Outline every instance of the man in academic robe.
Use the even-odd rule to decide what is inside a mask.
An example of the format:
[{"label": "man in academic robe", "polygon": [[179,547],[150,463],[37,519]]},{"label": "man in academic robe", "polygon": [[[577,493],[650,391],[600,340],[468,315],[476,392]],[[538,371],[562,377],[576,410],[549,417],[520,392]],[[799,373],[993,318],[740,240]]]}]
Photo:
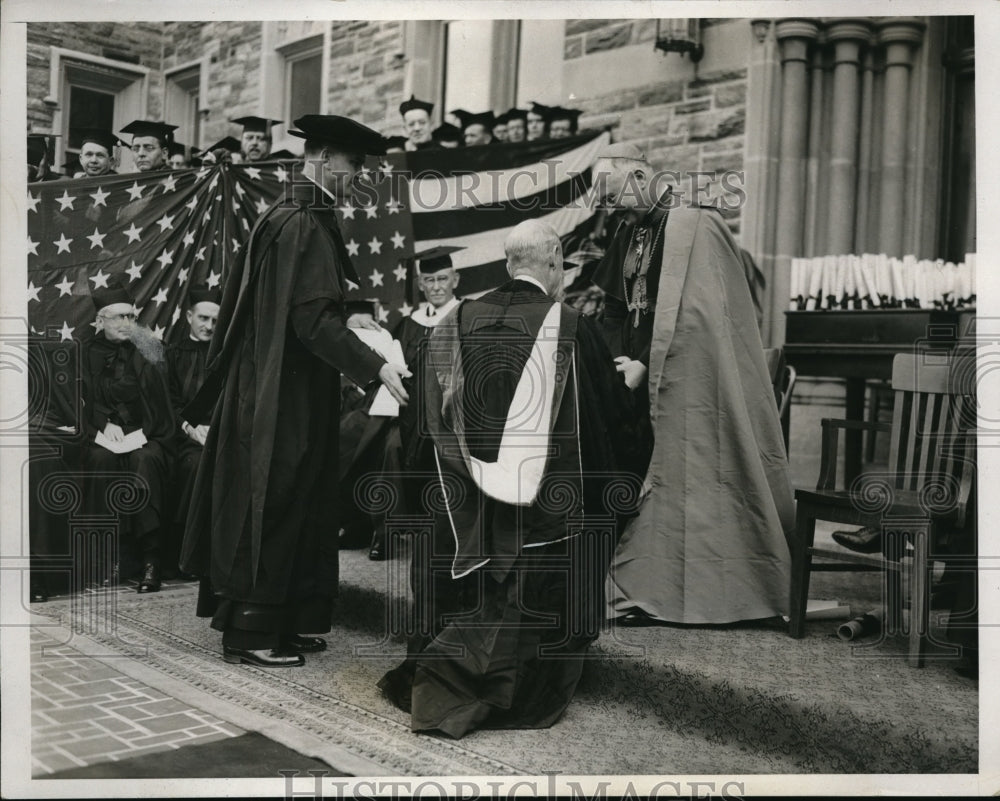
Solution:
[{"label": "man in academic robe", "polygon": [[168,558],[164,561],[168,569],[176,570],[180,551],[180,543],[191,499],[197,469],[208,434],[211,415],[211,409],[192,424],[181,417],[185,407],[194,400],[205,379],[208,351],[219,313],[221,290],[202,286],[191,290],[187,298],[186,321],[189,327],[184,337],[167,349],[166,358],[171,405],[179,422],[173,486],[175,490],[173,523],[174,529],[166,544]]},{"label": "man in academic robe", "polygon": [[466,147],[491,144],[494,140],[492,131],[494,120],[494,115],[492,111],[487,111],[481,113],[470,115],[463,127],[463,139]]},{"label": "man in academic robe", "polygon": [[213,335],[205,384],[183,416],[193,425],[210,406],[215,406],[193,493],[181,558],[181,569],[210,579],[199,600],[199,615],[212,617],[212,627],[222,631],[224,660],[263,667],[289,667],[305,664],[303,654],[326,649],[323,638],[302,636],[330,631],[338,575],[337,504],[340,372],[362,387],[379,378],[400,403],[408,400],[400,379],[409,372],[385,361],[350,332],[343,308],[347,281],[359,283],[338,227],[335,210],[351,200],[353,179],[363,167],[366,155],[384,152],[382,136],[345,116],[307,115],[296,120],[292,135],[305,139],[303,170],[291,180],[290,196],[260,215],[228,278],[220,307],[219,330]]},{"label": "man in academic robe", "polygon": [[272,141],[271,127],[282,121],[252,115],[233,119],[230,121],[243,126],[240,139],[240,149],[243,163],[267,160],[270,156]]},{"label": "man in academic robe", "polygon": [[408,140],[405,146],[405,151],[415,151],[434,147],[430,116],[434,108],[434,104],[429,102],[417,99],[412,93],[410,98],[402,102],[399,107],[399,112],[403,120],[404,127]]},{"label": "man in academic robe", "polygon": [[507,142],[512,143],[519,143],[525,141],[526,135],[527,111],[515,107],[508,110],[505,115],[507,120]]},{"label": "man in academic robe", "polygon": [[533,101],[531,108],[527,111],[526,120],[526,141],[536,141],[548,138],[549,128],[548,130],[550,107]]},{"label": "man in academic robe", "polygon": [[[85,437],[82,460],[84,469],[92,473],[88,481],[87,503],[90,514],[103,515],[120,511],[110,507],[112,494],[103,473],[128,473],[135,477],[134,494],[148,496],[138,510],[120,512],[121,530],[128,539],[121,544],[143,567],[137,590],[140,594],[160,591],[163,529],[167,522],[166,487],[174,451],[176,423],[170,404],[164,365],[163,346],[148,328],[137,323],[133,302],[125,288],[111,281],[106,288],[94,289],[93,298],[97,313],[97,334],[84,346],[82,371]],[[114,450],[126,445],[133,449],[119,453]]]},{"label": "man in academic robe", "polygon": [[614,144],[598,155],[593,177],[604,204],[625,214],[594,279],[606,292],[604,330],[628,385],[648,412],[653,443],[641,506],[622,535],[608,581],[608,617],[696,624],[723,623],[777,616],[787,612],[790,562],[788,540],[794,526],[792,490],[777,408],[738,246],[717,210],[683,207],[661,186],[643,154],[632,145]]},{"label": "man in academic robe", "polygon": [[446,122],[435,128],[432,134],[432,138],[437,146],[450,149],[459,147],[462,140],[462,132],[460,128],[451,124]]},{"label": "man in academic robe", "polygon": [[549,120],[548,124],[549,138],[553,139],[566,138],[575,135],[578,129],[578,120],[583,111],[575,109],[570,109],[559,106],[549,107]]},{"label": "man in academic robe", "polygon": [[[557,300],[562,288],[563,260],[558,233],[545,222],[530,219],[513,228],[505,243],[511,281],[476,300],[464,300],[433,331],[422,363],[421,431],[427,431],[427,464],[437,471],[439,491],[434,506],[429,562],[414,556],[412,579],[417,619],[406,662],[385,675],[379,685],[393,702],[410,713],[413,731],[438,731],[457,738],[476,728],[538,728],[553,725],[570,702],[582,671],[585,651],[598,634],[603,611],[602,590],[615,527],[606,521],[609,480],[623,480],[633,443],[629,395],[594,324]],[[414,543],[415,555],[428,552]]]},{"label": "man in academic robe", "polygon": [[172,133],[178,126],[162,122],[143,120],[135,120],[122,129],[122,133],[133,134],[130,148],[132,152],[136,171],[141,172],[167,169],[169,156],[168,146],[172,138]]},{"label": "man in academic robe", "polygon": [[507,141],[507,118],[506,113],[501,113],[494,118],[492,128],[492,134],[495,142],[504,143]]}]

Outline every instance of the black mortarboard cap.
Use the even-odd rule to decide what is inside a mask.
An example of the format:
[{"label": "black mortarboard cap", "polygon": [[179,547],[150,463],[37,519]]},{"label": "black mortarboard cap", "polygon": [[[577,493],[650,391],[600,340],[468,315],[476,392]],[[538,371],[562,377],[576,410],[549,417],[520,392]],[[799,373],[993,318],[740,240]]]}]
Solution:
[{"label": "black mortarboard cap", "polygon": [[269,134],[271,126],[281,123],[282,121],[250,115],[232,119],[229,121],[243,126],[243,131],[258,132]]},{"label": "black mortarboard cap", "polygon": [[449,123],[444,123],[433,130],[432,137],[435,141],[448,141],[459,142],[461,139],[461,129]]},{"label": "black mortarboard cap", "polygon": [[393,136],[385,138],[385,146],[387,150],[394,148],[397,149],[404,149],[408,138],[404,136]]},{"label": "black mortarboard cap", "polygon": [[451,111],[450,114],[458,118],[463,128],[467,124],[468,120],[474,115],[472,113],[466,110],[459,108]]},{"label": "black mortarboard cap", "polygon": [[44,156],[48,154],[49,150],[51,134],[28,133],[27,136],[27,158],[30,163],[34,164],[38,164]]},{"label": "black mortarboard cap", "polygon": [[505,116],[508,121],[515,119],[527,120],[527,110],[514,107],[506,112]]},{"label": "black mortarboard cap", "polygon": [[460,246],[446,246],[438,245],[414,255],[419,274],[431,274],[453,266],[451,254],[466,249]]},{"label": "black mortarboard cap", "polygon": [[493,124],[494,126],[502,124],[504,125],[507,123],[508,117],[507,112],[502,112],[494,117]]},{"label": "black mortarboard cap", "polygon": [[379,133],[368,127],[349,118],[336,115],[304,115],[293,122],[299,130],[288,131],[290,135],[305,139],[315,140],[347,150],[373,155],[385,154],[385,140]]},{"label": "black mortarboard cap", "polygon": [[429,102],[417,99],[411,94],[410,98],[402,102],[399,107],[399,111],[401,115],[405,115],[409,111],[418,109],[423,110],[430,114],[434,108],[434,104]]},{"label": "black mortarboard cap", "polygon": [[130,294],[117,278],[111,278],[106,287],[95,288],[91,293],[92,300],[97,312],[110,305],[122,303],[133,304],[134,302]]},{"label": "black mortarboard cap", "polygon": [[536,102],[532,102],[530,111],[544,118],[548,121],[551,117],[552,108],[548,106]]},{"label": "black mortarboard cap", "polygon": [[222,295],[221,289],[217,288],[210,288],[206,285],[201,285],[191,289],[188,295],[188,307],[192,307],[198,303],[209,302],[216,304],[220,304]]},{"label": "black mortarboard cap", "polygon": [[94,128],[80,128],[70,130],[70,139],[78,139],[80,147],[89,142],[93,143],[105,148],[110,155],[114,147],[119,143],[119,139],[110,131],[106,129]]},{"label": "black mortarboard cap", "polygon": [[463,130],[473,124],[479,124],[484,126],[488,131],[491,130],[495,120],[494,113],[490,111],[469,115],[468,119],[463,122]]},{"label": "black mortarboard cap", "polygon": [[227,136],[201,151],[202,155],[221,148],[233,153],[238,153],[241,149],[241,144],[239,140],[232,136]]},{"label": "black mortarboard cap", "polygon": [[136,120],[121,129],[121,133],[132,134],[133,137],[140,136],[151,136],[156,137],[164,146],[172,139],[172,133],[178,126],[161,122],[142,120]]},{"label": "black mortarboard cap", "polygon": [[179,154],[183,155],[187,146],[182,143],[170,141],[167,146],[168,154],[171,156]]},{"label": "black mortarboard cap", "polygon": [[560,106],[554,106],[549,109],[549,120],[552,121],[562,119],[568,119],[575,126],[579,117],[582,113],[582,110],[565,108]]}]

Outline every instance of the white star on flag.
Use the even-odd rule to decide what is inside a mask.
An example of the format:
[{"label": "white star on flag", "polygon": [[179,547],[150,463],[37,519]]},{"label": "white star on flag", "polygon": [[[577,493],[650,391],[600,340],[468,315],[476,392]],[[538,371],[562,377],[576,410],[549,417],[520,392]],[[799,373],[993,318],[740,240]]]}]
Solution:
[{"label": "white star on flag", "polygon": [[32,240],[29,235],[27,239],[27,252],[34,255],[38,256],[37,248],[40,243]]},{"label": "white star on flag", "polygon": [[164,330],[163,326],[155,325],[152,331],[152,335],[157,339],[162,340],[164,335]]},{"label": "white star on flag", "polygon": [[62,328],[60,330],[60,342],[64,341],[71,340],[74,328],[68,326],[68,323],[64,320]]},{"label": "white star on flag", "polygon": [[389,316],[388,310],[380,306],[378,309],[378,313],[379,323],[383,323],[388,322]]},{"label": "white star on flag", "polygon": [[388,177],[391,173],[393,169],[393,165],[387,162],[383,162],[380,166],[380,170],[384,175]]},{"label": "white star on flag", "polygon": [[353,257],[358,255],[359,253],[360,244],[358,243],[352,238],[345,246],[348,252],[349,256]]},{"label": "white star on flag", "polygon": [[253,180],[259,180],[261,175],[261,169],[254,167],[247,167],[245,170],[246,175]]},{"label": "white star on flag", "polygon": [[235,182],[235,191],[241,198],[245,195],[245,191],[241,184]]},{"label": "white star on flag", "polygon": [[133,260],[130,267],[125,271],[131,278],[132,281],[138,280],[141,276],[141,267]]},{"label": "white star on flag", "polygon": [[40,291],[41,287],[35,287],[33,282],[29,281],[27,292],[28,297],[27,298],[28,302],[33,301],[40,301],[38,295]]},{"label": "white star on flag", "polygon": [[402,204],[398,202],[395,198],[391,198],[389,203],[385,205],[390,214],[397,214],[402,207]]},{"label": "white star on flag", "polygon": [[164,194],[168,191],[175,191],[176,187],[176,179],[173,175],[169,175],[161,184],[164,188]]},{"label": "white star on flag", "polygon": [[189,230],[184,236],[182,241],[184,245],[188,246],[193,244],[195,240],[195,236],[192,230]]},{"label": "white star on flag", "polygon": [[126,190],[130,196],[130,199],[134,201],[142,197],[143,187],[140,187],[137,182],[133,182],[133,186]]},{"label": "white star on flag", "polygon": [[405,265],[403,262],[399,262],[393,272],[397,282],[405,281],[407,274],[407,270]]},{"label": "white star on flag", "polygon": [[241,222],[244,229],[248,231],[249,231],[251,226],[250,227],[249,221],[245,218],[241,218]]},{"label": "white star on flag", "polygon": [[62,233],[59,240],[52,243],[58,247],[57,254],[65,252],[69,254],[70,250],[69,244],[74,240],[65,238],[65,233]]},{"label": "white star on flag", "polygon": [[124,231],[123,234],[128,237],[129,243],[136,241],[141,241],[141,229],[137,228],[133,222],[128,230]]},{"label": "white star on flag", "polygon": [[198,196],[193,196],[189,202],[184,206],[187,208],[193,213],[197,205],[198,200]]},{"label": "white star on flag", "polygon": [[208,167],[202,167],[195,176],[197,181],[201,180],[208,175],[209,169]]},{"label": "white star on flag", "polygon": [[166,250],[165,250],[155,259],[161,263],[161,269],[163,269],[167,266],[172,263],[173,259],[173,254]]},{"label": "white star on flag", "polygon": [[269,207],[269,205],[266,200],[261,196],[256,203],[256,209],[259,214],[263,214]]},{"label": "white star on flag", "polygon": [[361,179],[366,181],[370,178],[371,172],[367,167],[363,167],[359,170],[358,175]]},{"label": "white star on flag", "polygon": [[211,271],[207,279],[207,285],[209,289],[213,288],[220,284],[221,274],[216,273],[215,271]]},{"label": "white star on flag", "polygon": [[206,247],[202,247],[198,249],[198,250],[194,258],[199,261],[205,259],[205,253]]},{"label": "white star on flag", "polygon": [[189,272],[189,268],[182,268],[179,272],[178,277],[178,281],[183,284],[187,280]]},{"label": "white star on flag", "polygon": [[373,236],[371,241],[367,243],[369,247],[372,254],[380,254],[382,244],[377,238]]},{"label": "white star on flag", "polygon": [[103,247],[103,240],[107,234],[101,234],[96,226],[94,233],[85,237],[87,239],[91,242],[91,249],[98,247]]},{"label": "white star on flag", "polygon": [[340,208],[344,220],[350,219],[354,219],[354,215],[356,208],[349,204],[341,207]]},{"label": "white star on flag", "polygon": [[365,207],[364,210],[366,214],[366,219],[377,219],[377,206],[373,204],[373,205]]},{"label": "white star on flag", "polygon": [[404,303],[399,307],[399,311],[402,316],[407,317],[411,315],[414,308],[404,301]]},{"label": "white star on flag", "polygon": [[90,326],[94,329],[95,333],[98,329],[99,325],[99,321],[95,318],[90,324]]},{"label": "white star on flag", "polygon": [[393,243],[394,249],[400,249],[404,247],[405,237],[399,233],[401,232],[396,231],[394,235],[390,238]]},{"label": "white star on flag", "polygon": [[110,277],[110,274],[104,273],[102,268],[93,276],[88,279],[94,282],[94,289],[101,288],[108,288],[107,282]]},{"label": "white star on flag", "polygon": [[346,279],[346,284],[349,290],[355,290],[359,289],[359,285],[355,283],[349,279]]},{"label": "white star on flag", "polygon": [[233,248],[234,253],[238,251],[240,246],[240,244],[239,240],[234,237],[231,240]]},{"label": "white star on flag", "polygon": [[288,172],[284,168],[279,166],[275,171],[274,175],[277,181],[283,183],[287,180],[288,176]]},{"label": "white star on flag", "polygon": [[64,211],[68,208],[72,211],[75,197],[68,195],[68,191],[64,190],[63,196],[56,199],[60,204],[60,211]]},{"label": "white star on flag", "polygon": [[27,202],[29,206],[28,211],[35,212],[37,213],[37,206],[40,201],[39,198],[34,196],[30,193],[28,193]]},{"label": "white star on flag", "polygon": [[383,274],[379,271],[373,268],[370,279],[373,287],[379,287],[383,286]]},{"label": "white star on flag", "polygon": [[240,201],[234,198],[232,203],[233,211],[238,214],[241,210],[241,206]]},{"label": "white star on flag", "polygon": [[161,232],[168,229],[172,230],[172,226],[173,220],[176,215],[172,216],[167,216],[169,215],[165,214],[160,219],[156,221],[156,224],[160,226]]},{"label": "white star on flag", "polygon": [[64,276],[62,281],[54,286],[60,290],[59,297],[72,294],[73,283],[69,281],[68,277]]},{"label": "white star on flag", "polygon": [[211,215],[212,216],[210,211],[206,211],[203,216],[203,221],[208,223],[211,219]]},{"label": "white star on flag", "polygon": [[102,188],[98,187],[96,192],[90,195],[89,195],[94,201],[94,207],[101,206],[106,206],[106,198],[111,194],[107,192],[104,192]]},{"label": "white star on flag", "polygon": [[151,301],[159,305],[168,300],[167,288],[161,288],[154,296]]},{"label": "white star on flag", "polygon": [[174,310],[171,318],[172,324],[175,324],[178,320],[182,311],[178,305]]}]

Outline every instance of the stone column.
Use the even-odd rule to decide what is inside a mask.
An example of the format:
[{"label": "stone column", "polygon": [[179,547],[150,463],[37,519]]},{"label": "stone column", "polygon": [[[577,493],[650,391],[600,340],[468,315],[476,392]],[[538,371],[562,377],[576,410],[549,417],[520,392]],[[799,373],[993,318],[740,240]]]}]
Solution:
[{"label": "stone column", "polygon": [[826,249],[830,254],[846,254],[853,252],[855,212],[854,203],[856,195],[860,101],[858,68],[861,46],[868,40],[872,24],[862,19],[844,19],[833,21],[827,29],[827,38],[834,46],[833,93],[833,112],[831,116],[831,135]]},{"label": "stone column", "polygon": [[809,72],[810,86],[808,124],[808,141],[806,167],[804,232],[801,255],[806,256],[827,255],[821,231],[826,188],[821,179],[824,158],[823,149],[828,137],[827,127],[829,123],[824,117],[825,100],[824,93],[825,67],[829,68],[824,52],[825,32],[821,30],[819,36],[812,49]]},{"label": "stone column", "polygon": [[871,199],[874,122],[874,37],[870,36],[862,60],[861,105],[859,129],[858,172],[856,192],[855,221],[855,234],[852,252],[858,255],[867,251],[869,225],[877,225],[877,220],[870,219],[877,214],[877,206],[873,209]]},{"label": "stone column", "polygon": [[922,42],[924,23],[914,18],[888,18],[878,23],[878,41],[885,49],[884,103],[880,111],[883,117],[882,138],[879,247],[881,251],[890,256],[902,257],[904,208],[905,204],[905,181],[909,87],[914,47]]},{"label": "stone column", "polygon": [[[810,43],[817,39],[819,30],[817,23],[810,19],[785,19],[777,22],[775,32],[781,51],[782,73],[781,127],[779,157],[778,198],[778,227],[776,233],[776,260],[771,292],[776,309],[787,309],[790,293],[790,260],[802,253],[805,201],[805,175],[807,151],[809,95],[808,57]],[[785,320],[783,314],[774,314],[765,340],[773,347],[784,343]]]}]

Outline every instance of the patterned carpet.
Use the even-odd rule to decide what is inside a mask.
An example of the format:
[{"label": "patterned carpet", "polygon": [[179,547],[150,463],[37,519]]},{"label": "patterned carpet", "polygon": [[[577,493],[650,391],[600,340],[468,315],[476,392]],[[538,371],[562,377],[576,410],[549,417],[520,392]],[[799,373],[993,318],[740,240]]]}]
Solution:
[{"label": "patterned carpet", "polygon": [[[410,733],[407,717],[382,698],[374,683],[399,660],[402,639],[379,637],[394,606],[386,597],[402,598],[402,562],[371,563],[360,550],[342,553],[339,615],[342,622],[328,637],[330,648],[299,669],[271,671],[225,664],[221,659],[219,635],[194,616],[195,586],[176,584],[153,596],[139,596],[129,589],[115,592],[114,630],[73,636],[73,646],[115,659],[115,667],[211,713],[356,775],[407,775],[616,774],[944,773],[968,773],[977,771],[978,683],[954,674],[949,661],[931,659],[923,670],[908,667],[904,642],[898,638],[854,648],[836,638],[834,621],[809,622],[805,639],[791,641],[777,621],[727,627],[629,627],[608,631],[595,648],[576,696],[563,719],[548,731],[478,731],[459,741]],[[876,575],[816,575],[813,597],[837,598],[861,614],[873,605],[879,594]],[[60,598],[31,608],[66,632],[86,623],[87,608]]]}]

